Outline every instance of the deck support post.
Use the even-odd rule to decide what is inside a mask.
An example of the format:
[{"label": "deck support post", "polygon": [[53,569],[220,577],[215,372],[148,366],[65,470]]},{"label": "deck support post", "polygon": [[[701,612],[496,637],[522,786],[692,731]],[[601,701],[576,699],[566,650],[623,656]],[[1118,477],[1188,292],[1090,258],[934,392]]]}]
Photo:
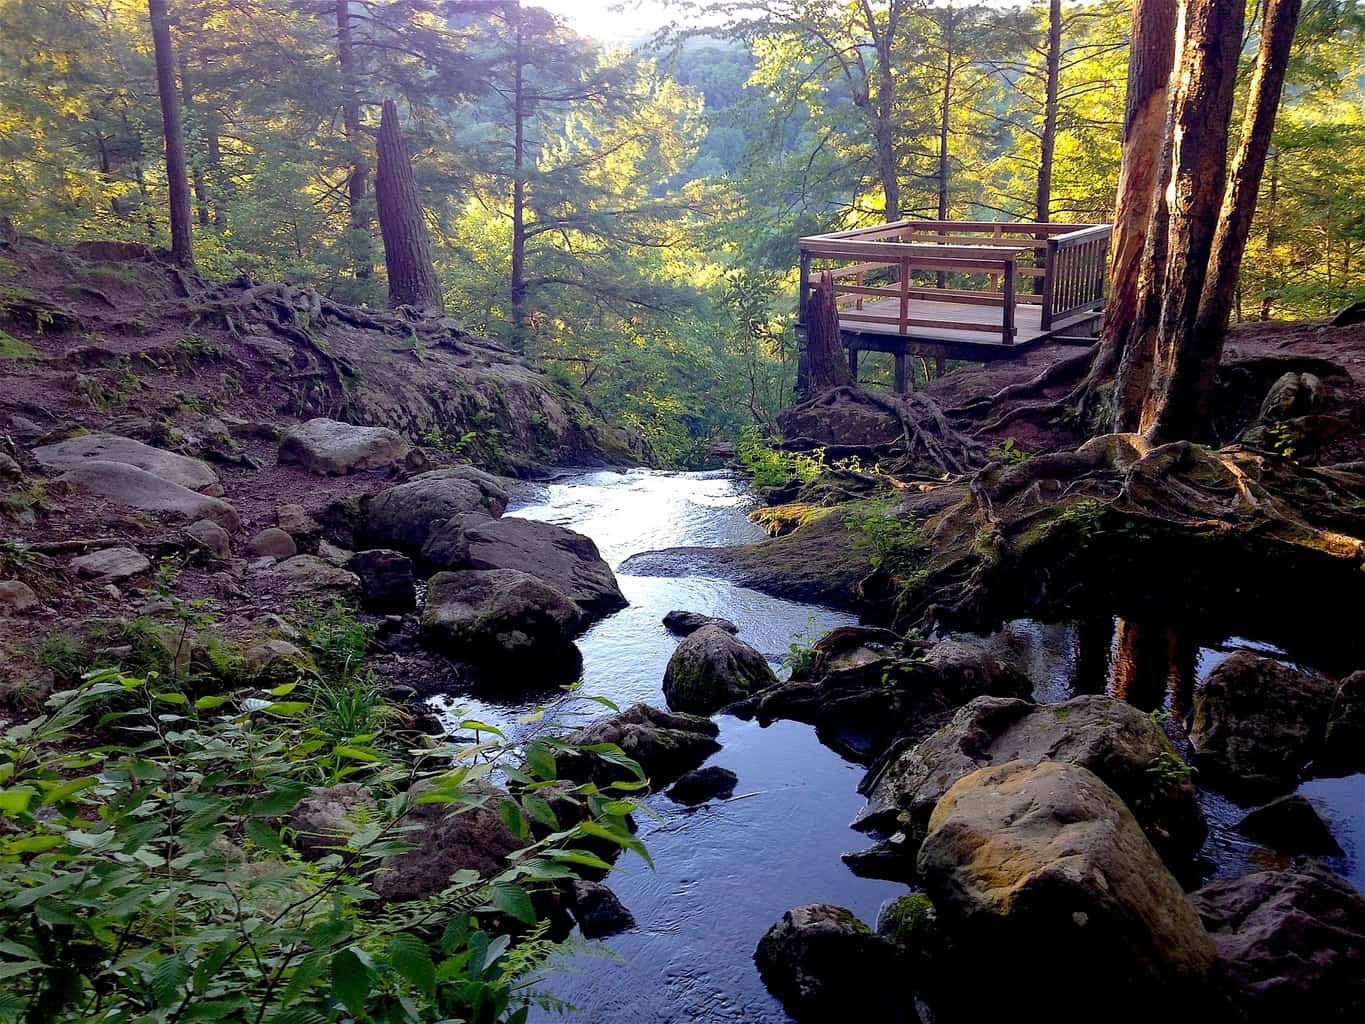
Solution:
[{"label": "deck support post", "polygon": [[905,394],[909,392],[908,377],[908,354],[905,349],[894,353],[895,383],[895,393],[900,394]]},{"label": "deck support post", "polygon": [[1009,259],[1004,264],[1003,287],[1002,332],[1002,344],[1006,346],[1013,345],[1015,333],[1015,305],[1016,265],[1014,259]]},{"label": "deck support post", "polygon": [[856,385],[858,380],[858,349],[855,343],[850,342],[848,346],[848,354],[850,377],[853,384]]},{"label": "deck support post", "polygon": [[946,357],[941,352],[935,356],[935,378],[941,378],[946,372]]},{"label": "deck support post", "polygon": [[810,293],[809,278],[811,256],[805,252],[800,252],[798,317],[797,322],[798,326],[804,325],[806,317],[806,306]]}]

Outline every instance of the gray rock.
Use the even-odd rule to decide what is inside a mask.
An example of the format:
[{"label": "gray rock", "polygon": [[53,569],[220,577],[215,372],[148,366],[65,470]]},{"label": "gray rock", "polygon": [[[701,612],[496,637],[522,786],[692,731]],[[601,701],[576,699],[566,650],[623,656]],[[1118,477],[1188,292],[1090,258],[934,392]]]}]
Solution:
[{"label": "gray rock", "polygon": [[185,535],[190,544],[219,560],[226,561],[231,555],[231,538],[227,531],[212,520],[204,519],[191,524],[185,531]]},{"label": "gray rock", "polygon": [[724,618],[709,616],[696,612],[681,610],[672,610],[664,616],[662,622],[667,630],[679,636],[686,637],[708,625],[715,625],[732,634],[738,634],[739,628],[732,622]]},{"label": "gray rock", "polygon": [[121,580],[136,576],[149,571],[151,562],[135,548],[120,546],[100,550],[71,559],[71,568],[81,577],[90,579]]},{"label": "gray rock", "polygon": [[509,866],[508,855],[527,845],[502,823],[498,808],[508,794],[490,785],[475,784],[466,788],[482,796],[483,802],[476,806],[436,803],[415,805],[403,821],[417,827],[404,835],[405,840],[415,845],[414,850],[384,858],[370,885],[385,902],[398,902],[430,897],[445,888],[456,871],[469,869],[486,878],[500,873]]},{"label": "gray rock", "polygon": [[[535,577],[573,599],[589,618],[597,618],[625,607],[627,603],[611,570],[590,538],[556,525],[515,517],[498,519],[463,520],[467,525],[463,530],[464,559],[462,564],[441,564],[441,568],[506,569],[519,571]],[[433,536],[423,548],[423,559],[431,564],[433,546]]]},{"label": "gray rock", "polygon": [[[637,704],[621,712],[595,722],[569,735],[566,740],[578,748],[604,743],[614,744],[639,765],[655,789],[662,788],[697,766],[721,748],[716,739],[720,728],[709,719],[683,714],[675,714],[643,704]],[[589,754],[579,753],[562,756],[560,770],[561,777],[583,781],[595,781],[600,785],[619,780],[630,780],[635,777],[626,769]]]},{"label": "gray rock", "polygon": [[297,540],[315,538],[320,530],[320,525],[307,511],[301,504],[287,504],[279,507],[276,516],[276,525]]},{"label": "gray rock", "polygon": [[35,448],[32,456],[49,473],[64,473],[90,461],[117,463],[135,467],[170,483],[204,494],[221,495],[222,489],[217,475],[207,463],[150,446],[131,438],[101,433],[91,433]]},{"label": "gray rock", "polygon": [[1192,894],[1193,902],[1218,951],[1215,973],[1240,1013],[1238,1019],[1255,1024],[1282,1024],[1287,1021],[1338,1022],[1358,1021],[1365,996],[1365,899],[1340,877],[1316,864],[1296,864],[1291,870],[1258,872],[1233,879],[1214,882]]},{"label": "gray rock", "polygon": [[251,676],[274,683],[293,682],[301,676],[317,671],[312,659],[292,643],[278,638],[270,638],[259,642],[248,648],[243,657],[243,669]]},{"label": "gray rock", "polygon": [[1217,665],[1196,694],[1190,738],[1196,750],[1196,763],[1202,779],[1229,791],[1251,795],[1284,792],[1294,788],[1302,768],[1322,743],[1336,688],[1326,680],[1253,653],[1239,650]]},{"label": "gray rock", "polygon": [[1269,803],[1250,812],[1234,825],[1234,830],[1257,842],[1284,853],[1318,856],[1341,856],[1343,851],[1311,803],[1302,795],[1293,794],[1277,798]]},{"label": "gray rock", "polygon": [[379,614],[401,613],[413,610],[416,606],[416,592],[411,560],[399,552],[383,549],[374,549],[356,553],[346,564],[346,568],[360,578],[364,605],[368,609]]},{"label": "gray rock", "polygon": [[296,805],[287,817],[288,837],[292,845],[308,860],[315,860],[344,848],[347,837],[361,827],[363,819],[373,817],[378,808],[367,787],[359,783],[341,783],[328,787],[317,787]]},{"label": "gray rock", "polygon": [[1017,760],[1032,762],[1047,760],[1075,763],[1093,772],[1122,797],[1155,846],[1171,864],[1183,868],[1197,855],[1207,833],[1206,822],[1183,762],[1156,722],[1133,706],[1101,695],[1085,695],[1057,704],[1039,706],[1016,698],[977,697],[957,712],[948,725],[884,765],[867,788],[868,802],[853,827],[891,832],[904,828],[909,834],[906,852],[911,857],[937,803],[955,782],[981,768]]},{"label": "gray rock", "polygon": [[735,772],[719,766],[712,765],[696,769],[685,774],[668,790],[666,795],[676,802],[690,806],[699,804],[711,799],[726,799],[732,795],[739,779]]},{"label": "gray rock", "polygon": [[437,573],[429,582],[422,624],[425,634],[450,653],[473,660],[492,661],[503,659],[523,663],[561,664],[573,654],[572,639],[582,626],[582,614],[577,605],[561,592],[524,573],[513,570],[474,570]]},{"label": "gray rock", "polygon": [[289,533],[275,527],[268,527],[255,534],[248,542],[245,549],[247,555],[254,557],[270,556],[280,560],[291,558],[298,553],[297,545]]},{"label": "gray rock", "polygon": [[590,939],[603,938],[636,928],[635,918],[611,889],[600,883],[575,878],[570,884],[570,904],[573,915],[584,937]]},{"label": "gray rock", "polygon": [[345,475],[396,464],[406,455],[410,447],[401,435],[388,428],[359,426],[325,418],[315,418],[290,429],[280,443],[279,460],[282,464],[298,464],[318,475]]},{"label": "gray rock", "polygon": [[145,511],[169,513],[193,520],[209,518],[228,531],[237,529],[240,521],[236,510],[224,501],[202,494],[127,463],[91,459],[80,462],[57,479],[80,492],[104,498],[117,504]]},{"label": "gray rock", "polygon": [[761,654],[720,627],[712,625],[704,627],[682,641],[670,658],[663,681],[663,691],[670,709],[700,714],[710,714],[777,682],[774,672]]},{"label": "gray rock", "polygon": [[36,593],[27,584],[20,580],[0,580],[0,614],[22,614],[33,610],[40,606],[40,601]]},{"label": "gray rock", "polygon": [[360,586],[358,578],[352,573],[336,567],[316,556],[306,555],[297,555],[278,563],[266,566],[263,574],[270,584],[289,596],[309,597],[324,603],[333,599],[352,600],[359,595]]},{"label": "gray rock", "polygon": [[407,482],[381,491],[362,500],[360,531],[373,546],[393,548],[412,555],[420,553],[434,525],[451,518],[475,512],[498,516],[506,509],[508,494],[495,477],[469,466],[456,466],[424,473]]},{"label": "gray rock", "polygon": [[324,539],[319,541],[317,555],[325,561],[337,567],[342,567],[354,556],[353,552],[337,546]]},{"label": "gray rock", "polygon": [[946,976],[965,979],[977,976],[990,963],[990,985],[969,986],[942,993],[947,1003],[970,1006],[975,1019],[985,1019],[1008,1007],[1010,1017],[1032,1019],[1053,1006],[1054,994],[1036,986],[1058,962],[1067,964],[1067,998],[1089,1006],[1092,998],[1118,1008],[1123,1020],[1147,1019],[1177,1005],[1189,1011],[1207,1004],[1207,978],[1214,959],[1214,948],[1186,894],[1166,868],[1119,796],[1087,768],[1058,761],[1015,761],[978,770],[956,782],[937,804],[918,856],[918,869],[947,942]]},{"label": "gray rock", "polygon": [[18,480],[24,476],[21,466],[8,454],[0,452],[0,479],[11,480]]},{"label": "gray rock", "polygon": [[765,985],[796,1020],[826,1022],[834,1020],[908,1022],[919,1020],[897,968],[898,953],[893,943],[873,932],[848,909],[827,904],[811,904],[790,909],[761,939],[753,956]]}]

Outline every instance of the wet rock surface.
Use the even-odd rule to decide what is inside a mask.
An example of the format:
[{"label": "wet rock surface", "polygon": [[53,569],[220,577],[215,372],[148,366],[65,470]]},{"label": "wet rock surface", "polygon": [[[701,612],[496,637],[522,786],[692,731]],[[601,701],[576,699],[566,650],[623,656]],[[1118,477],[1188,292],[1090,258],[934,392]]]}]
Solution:
[{"label": "wet rock surface", "polygon": [[788,911],[762,937],[753,956],[763,982],[797,1021],[872,1020],[909,1023],[919,1019],[899,971],[897,949],[890,941],[872,931],[847,909],[827,904],[808,904]]},{"label": "wet rock surface", "polygon": [[386,489],[362,499],[360,533],[373,546],[394,548],[412,555],[420,554],[433,528],[448,519],[476,512],[498,517],[506,509],[508,494],[494,476],[473,467],[455,466],[423,473],[406,482]]},{"label": "wet rock surface", "polygon": [[612,936],[636,927],[635,918],[611,889],[601,883],[579,879],[570,883],[570,908],[583,936],[589,939],[597,939]]},{"label": "wet rock surface", "polygon": [[947,725],[917,745],[887,762],[863,784],[869,802],[853,827],[887,832],[906,831],[910,839],[899,848],[911,856],[938,802],[957,781],[979,769],[1014,761],[1056,761],[1080,765],[1098,776],[1123,799],[1159,851],[1177,869],[1188,865],[1202,846],[1208,828],[1187,770],[1172,744],[1150,717],[1128,704],[1101,695],[1088,695],[1045,706],[1010,698],[977,697],[958,711]]},{"label": "wet rock surface", "polygon": [[712,765],[690,771],[682,776],[667,792],[667,796],[676,802],[691,806],[700,804],[713,799],[727,799],[732,795],[738,781],[738,776],[732,771],[723,767]]},{"label": "wet rock surface", "polygon": [[1340,856],[1343,851],[1326,824],[1309,801],[1301,795],[1294,794],[1278,798],[1244,816],[1234,826],[1235,831],[1282,853],[1321,856]]},{"label": "wet rock surface", "polygon": [[682,637],[686,637],[706,626],[716,626],[732,634],[738,634],[739,628],[727,619],[710,616],[695,612],[682,610],[674,610],[667,613],[662,620],[663,624],[668,631]]},{"label": "wet rock surface", "polygon": [[416,606],[416,593],[412,562],[408,557],[398,552],[384,549],[373,549],[356,553],[345,564],[345,568],[359,578],[362,591],[362,600],[365,607],[379,614],[397,614],[413,610]]},{"label": "wet rock surface", "polygon": [[[643,704],[636,704],[626,710],[593,723],[566,736],[567,741],[581,748],[605,742],[615,744],[630,758],[638,763],[654,789],[662,788],[697,766],[721,747],[716,739],[720,728],[711,720],[693,715],[672,713]],[[560,772],[567,778],[598,781],[631,780],[635,777],[627,770],[586,753],[564,757]]]},{"label": "wet rock surface", "polygon": [[757,691],[776,684],[777,678],[764,656],[719,626],[709,625],[693,633],[681,642],[669,661],[663,681],[663,691],[670,709],[699,714],[713,713]]},{"label": "wet rock surface", "polygon": [[583,626],[583,615],[578,606],[561,592],[522,572],[506,569],[438,573],[429,581],[421,628],[432,641],[452,654],[476,660],[505,658],[517,663],[562,663],[571,658],[573,638]]},{"label": "wet rock surface", "polygon": [[[1017,761],[975,771],[952,785],[934,810],[917,865],[948,945],[944,961],[948,977],[962,979],[962,988],[942,984],[936,993],[954,1021],[969,1008],[978,1015],[1012,1006],[1019,1013],[1019,992],[1028,991],[1058,963],[1065,964],[1069,996],[1103,998],[1128,1021],[1176,1004],[1191,1011],[1209,1006],[1208,979],[1215,950],[1187,896],[1164,865],[1120,797],[1086,768],[1053,760],[1034,765]],[[966,986],[973,964],[992,962],[990,986]],[[1050,1002],[1051,994],[1039,990],[1038,999]]]},{"label": "wet rock surface", "polygon": [[1237,651],[1214,668],[1195,698],[1190,737],[1196,751],[1196,765],[1207,782],[1242,795],[1270,794],[1292,790],[1304,767],[1322,743],[1336,688],[1325,679],[1249,652]]},{"label": "wet rock surface", "polygon": [[1358,1020],[1365,998],[1365,899],[1334,872],[1309,863],[1300,863],[1288,870],[1259,872],[1210,884],[1192,895],[1193,902],[1218,951],[1214,972],[1244,1020],[1258,1024],[1277,1024],[1289,1020],[1341,1022]]}]

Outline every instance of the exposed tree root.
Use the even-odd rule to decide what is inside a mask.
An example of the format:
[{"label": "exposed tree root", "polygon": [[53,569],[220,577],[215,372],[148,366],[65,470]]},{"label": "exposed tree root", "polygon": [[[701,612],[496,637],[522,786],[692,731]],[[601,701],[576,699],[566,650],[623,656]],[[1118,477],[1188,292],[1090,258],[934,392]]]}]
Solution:
[{"label": "exposed tree root", "polygon": [[1086,349],[1051,364],[1029,380],[1008,385],[989,396],[977,399],[964,405],[948,410],[951,415],[973,418],[986,414],[1003,403],[1035,396],[1050,388],[1086,376],[1096,353],[1091,349]]}]

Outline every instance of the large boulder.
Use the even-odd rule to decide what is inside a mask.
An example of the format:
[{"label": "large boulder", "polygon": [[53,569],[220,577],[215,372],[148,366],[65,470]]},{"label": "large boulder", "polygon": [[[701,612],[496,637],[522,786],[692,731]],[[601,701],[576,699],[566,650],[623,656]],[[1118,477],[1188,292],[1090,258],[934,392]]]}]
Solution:
[{"label": "large boulder", "polygon": [[0,614],[27,613],[39,607],[41,602],[37,594],[27,584],[20,580],[11,579],[9,580],[0,580]]},{"label": "large boulder", "polygon": [[365,608],[380,614],[399,614],[413,610],[416,606],[416,592],[411,560],[401,553],[385,549],[372,549],[356,553],[346,562],[345,568],[360,578]]},{"label": "large boulder", "polygon": [[1299,794],[1290,794],[1275,799],[1243,816],[1233,827],[1235,831],[1272,849],[1291,855],[1298,854],[1317,856],[1340,856],[1343,852],[1329,828],[1308,799]]},{"label": "large boulder", "polygon": [[362,500],[360,534],[375,547],[391,547],[412,555],[420,554],[434,525],[448,519],[476,512],[498,517],[505,510],[509,497],[495,476],[469,466],[456,466],[423,473],[404,483],[383,490]]},{"label": "large boulder", "polygon": [[437,573],[429,582],[422,627],[429,638],[452,654],[476,661],[557,664],[573,657],[572,639],[581,629],[584,615],[576,604],[558,590],[525,573],[508,569]]},{"label": "large boulder", "polygon": [[1196,750],[1196,764],[1204,780],[1232,792],[1250,795],[1284,792],[1294,788],[1303,767],[1322,742],[1336,688],[1325,679],[1248,651],[1239,651],[1217,664],[1195,696],[1190,738]]},{"label": "large boulder", "polygon": [[[643,704],[636,704],[626,710],[592,723],[566,737],[568,743],[581,748],[603,743],[614,744],[638,764],[655,789],[660,789],[696,767],[719,749],[717,725],[709,719],[686,714],[675,714]],[[574,753],[561,757],[560,774],[566,778],[603,784],[635,777],[626,769],[589,753]]]},{"label": "large boulder", "polygon": [[897,1022],[911,1022],[919,1020],[897,960],[899,951],[890,940],[872,931],[848,909],[827,904],[809,904],[789,910],[762,937],[753,956],[765,985],[795,1020],[824,1022],[838,1020]]},{"label": "large boulder", "polygon": [[445,889],[456,871],[471,870],[486,878],[499,874],[510,866],[508,856],[526,845],[526,841],[517,837],[503,822],[497,808],[508,794],[492,785],[474,784],[470,789],[483,800],[476,805],[441,803],[416,804],[405,817],[402,838],[416,847],[406,852],[385,857],[370,886],[385,903],[429,898]]},{"label": "large boulder", "polygon": [[377,806],[367,787],[359,783],[341,783],[328,787],[317,787],[297,803],[286,819],[286,838],[307,860],[315,860],[344,848],[347,838],[377,813]]},{"label": "large boulder", "polygon": [[201,493],[125,462],[88,459],[80,461],[56,479],[78,491],[103,498],[115,504],[144,511],[166,513],[192,520],[209,519],[230,532],[238,528],[240,520],[235,508],[223,501]]},{"label": "large boulder", "polygon": [[[433,567],[447,569],[512,569],[535,577],[572,598],[589,618],[598,618],[625,607],[627,603],[611,570],[589,537],[553,524],[515,517],[498,519],[470,516],[453,518],[432,532],[423,548],[422,559]],[[446,537],[452,530],[459,534],[458,538]]]},{"label": "large boulder", "polygon": [[[945,970],[937,997],[949,1010],[945,1019],[1034,1018],[1055,1011],[1056,993],[1038,983],[1064,965],[1067,1004],[1103,1007],[1106,1016],[1139,1021],[1161,1016],[1177,1005],[1193,1020],[1208,1003],[1208,975],[1214,959],[1213,945],[1188,898],[1164,865],[1120,797],[1095,774],[1076,764],[1015,761],[978,770],[957,781],[937,804],[918,855],[918,868],[946,941]],[[988,985],[971,983],[985,974]]]},{"label": "large boulder", "polygon": [[35,448],[32,453],[38,464],[51,473],[65,473],[90,460],[118,463],[135,467],[166,481],[194,491],[215,496],[223,494],[218,476],[206,462],[150,446],[131,438],[103,433],[91,433]]},{"label": "large boulder", "polygon": [[851,758],[866,763],[930,734],[964,703],[980,694],[1027,698],[1033,689],[1023,672],[976,646],[950,639],[929,648],[884,629],[858,626],[836,628],[812,646],[809,666],[794,672],[790,680],[756,695],[733,709],[742,716],[754,715],[761,723],[787,718],[814,724],[823,742]]},{"label": "large boulder", "polygon": [[306,598],[325,605],[333,600],[352,601],[358,596],[360,589],[359,579],[352,573],[338,568],[320,557],[312,555],[296,555],[266,568],[259,576],[270,586],[288,597]]},{"label": "large boulder", "polygon": [[245,549],[247,555],[254,557],[262,557],[267,556],[279,559],[286,559],[292,557],[298,553],[297,545],[289,533],[277,527],[267,527],[254,535],[248,542]]},{"label": "large boulder", "polygon": [[1340,1022],[1359,1020],[1365,1004],[1365,899],[1338,875],[1318,865],[1301,863],[1286,871],[1265,871],[1212,883],[1193,894],[1192,900],[1217,949],[1216,972],[1244,1020],[1254,1024],[1282,1024],[1287,1021]]},{"label": "large boulder", "polygon": [[315,418],[290,429],[280,443],[279,462],[283,464],[298,464],[318,475],[345,475],[396,464],[406,456],[410,446],[398,433],[388,428],[359,426],[325,418]]},{"label": "large boulder", "polygon": [[739,628],[730,620],[685,610],[672,610],[665,614],[661,622],[668,631],[682,637],[686,637],[708,625],[715,625],[733,634],[738,634]]},{"label": "large boulder", "polygon": [[776,676],[763,655],[719,626],[711,625],[696,631],[680,643],[668,662],[662,688],[670,709],[699,714],[710,714],[758,691],[777,683]]},{"label": "large boulder", "polygon": [[580,879],[575,879],[569,883],[569,898],[571,910],[583,936],[589,939],[605,938],[635,928],[636,922],[633,916],[611,889],[601,883]]},{"label": "large boulder", "polygon": [[853,827],[890,832],[905,830],[910,841],[899,845],[911,857],[939,800],[960,779],[982,768],[1018,760],[1032,762],[1048,760],[1078,764],[1097,775],[1124,800],[1154,845],[1172,866],[1185,867],[1198,853],[1208,829],[1186,766],[1161,729],[1150,717],[1130,705],[1101,695],[1083,695],[1058,704],[1041,705],[1010,698],[977,697],[958,711],[947,726],[885,764],[864,788],[869,800]]},{"label": "large boulder", "polygon": [[188,546],[193,550],[202,551],[212,558],[224,562],[231,556],[231,538],[227,531],[211,519],[198,520],[185,529],[185,538]]}]

